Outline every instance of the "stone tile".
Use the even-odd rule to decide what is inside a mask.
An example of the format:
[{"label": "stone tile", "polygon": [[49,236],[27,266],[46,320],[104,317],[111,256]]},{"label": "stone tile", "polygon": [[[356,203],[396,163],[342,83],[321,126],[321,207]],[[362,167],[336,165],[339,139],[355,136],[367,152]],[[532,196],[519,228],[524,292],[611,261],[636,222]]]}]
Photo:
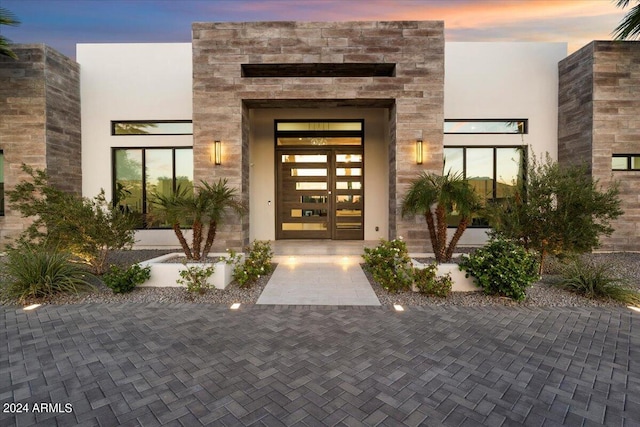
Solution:
[{"label": "stone tile", "polygon": [[273,258],[278,265],[258,300],[257,304],[288,305],[366,305],[380,306],[379,301],[362,270],[359,264],[361,257],[353,256],[300,256],[293,258],[286,256],[281,256]]}]

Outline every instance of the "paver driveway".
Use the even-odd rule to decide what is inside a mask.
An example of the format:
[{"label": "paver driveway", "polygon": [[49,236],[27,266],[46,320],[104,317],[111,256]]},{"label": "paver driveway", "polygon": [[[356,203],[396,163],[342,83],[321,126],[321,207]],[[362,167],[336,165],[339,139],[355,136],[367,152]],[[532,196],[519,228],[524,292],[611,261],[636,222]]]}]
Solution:
[{"label": "paver driveway", "polygon": [[45,306],[33,312],[1,308],[0,399],[5,410],[12,407],[4,403],[58,403],[48,410],[66,411],[65,403],[71,403],[72,413],[0,413],[0,425],[184,425],[492,425],[640,425],[640,315],[627,310],[582,309],[410,308],[401,314],[383,308],[250,306],[233,312],[222,306],[182,305],[97,304],[74,306]]}]

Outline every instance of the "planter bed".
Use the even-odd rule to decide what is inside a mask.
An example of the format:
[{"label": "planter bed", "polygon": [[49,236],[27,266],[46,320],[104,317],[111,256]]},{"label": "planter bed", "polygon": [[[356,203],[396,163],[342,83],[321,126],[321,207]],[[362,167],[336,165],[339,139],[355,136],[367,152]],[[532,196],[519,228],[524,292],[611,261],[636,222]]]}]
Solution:
[{"label": "planter bed", "polygon": [[[458,263],[442,263],[437,265],[437,276],[443,276],[449,273],[452,279],[452,292],[468,292],[479,291],[482,289],[476,285],[473,277],[465,277],[465,272],[460,270]],[[422,263],[412,258],[413,267],[417,269],[422,269],[431,264],[433,261]]]},{"label": "planter bed", "polygon": [[[186,260],[183,253],[171,253],[138,263],[143,267],[151,266],[151,278],[139,286],[148,287],[181,287],[177,282],[180,277],[180,272],[190,266],[207,267],[213,265],[215,268],[214,274],[206,280],[208,283],[218,289],[225,289],[228,284],[232,281],[233,265],[229,264],[223,261],[212,262],[189,262],[185,265],[181,260]],[[226,253],[210,254],[210,259],[217,260],[222,256],[226,256]]]}]

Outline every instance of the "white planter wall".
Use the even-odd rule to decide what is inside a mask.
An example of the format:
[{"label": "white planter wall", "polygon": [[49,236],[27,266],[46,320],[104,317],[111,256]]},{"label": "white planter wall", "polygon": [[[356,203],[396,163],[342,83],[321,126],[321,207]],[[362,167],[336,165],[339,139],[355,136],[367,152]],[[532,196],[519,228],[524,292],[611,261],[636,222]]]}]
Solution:
[{"label": "white planter wall", "polygon": [[[449,273],[452,279],[452,292],[464,292],[481,291],[481,288],[475,284],[473,276],[465,277],[465,272],[460,270],[458,264],[452,263],[443,263],[437,265],[437,276],[443,276]],[[412,260],[414,268],[419,269],[423,269],[430,264],[425,264]]]},{"label": "white planter wall", "polygon": [[[139,263],[141,267],[151,266],[151,278],[139,286],[156,287],[186,287],[177,283],[180,278],[180,272],[186,268],[185,264],[179,263],[165,262],[165,261],[183,256],[183,253],[172,253]],[[225,289],[228,284],[232,281],[233,266],[224,262],[218,262],[214,264],[215,270],[213,275],[207,279],[207,283],[219,289]],[[189,263],[188,266],[198,266],[202,267],[211,266],[211,263]],[[210,254],[209,257],[224,256],[228,254]]]}]

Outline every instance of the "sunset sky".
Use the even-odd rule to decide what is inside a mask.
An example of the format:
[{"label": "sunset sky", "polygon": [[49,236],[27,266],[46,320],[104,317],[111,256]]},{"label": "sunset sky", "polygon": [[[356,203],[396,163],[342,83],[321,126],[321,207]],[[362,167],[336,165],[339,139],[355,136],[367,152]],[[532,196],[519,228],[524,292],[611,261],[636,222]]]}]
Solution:
[{"label": "sunset sky", "polygon": [[396,20],[444,20],[446,41],[535,41],[568,42],[570,53],[593,40],[609,40],[613,29],[625,14],[610,0],[316,0],[69,0],[0,0],[0,6],[12,11],[22,23],[19,27],[2,27],[2,34],[16,43],[45,43],[71,57],[75,57],[75,43],[89,42],[191,42],[191,22],[295,20],[303,21]]}]

